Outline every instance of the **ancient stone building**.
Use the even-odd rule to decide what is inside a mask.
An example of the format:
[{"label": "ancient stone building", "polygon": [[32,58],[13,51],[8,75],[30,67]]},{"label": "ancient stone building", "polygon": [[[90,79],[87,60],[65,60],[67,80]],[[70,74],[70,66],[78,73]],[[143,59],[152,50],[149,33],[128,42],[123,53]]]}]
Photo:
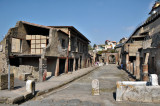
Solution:
[{"label": "ancient stone building", "polygon": [[121,39],[120,40],[116,46],[115,45],[115,49],[118,53],[118,64],[121,65],[122,61],[121,63],[122,57],[122,53],[121,55],[122,48],[125,43],[125,42],[129,39],[124,37]]},{"label": "ancient stone building", "polygon": [[90,64],[88,52],[88,45],[90,42],[88,39],[75,28],[72,26],[44,26],[31,23],[23,21],[18,21],[20,22],[17,22],[16,26],[12,28],[10,28],[7,34],[4,39],[0,42],[0,71],[7,72],[9,63],[11,66],[11,71],[16,74],[14,75],[21,79],[26,79],[26,77],[31,76],[40,80],[40,81],[45,80],[45,75],[46,77],[48,73],[49,74],[53,76],[57,76],[63,73],[71,72],[79,69],[82,68],[88,67]]},{"label": "ancient stone building", "polygon": [[160,54],[159,56],[160,51],[159,46],[160,48],[160,41],[159,43],[160,37],[160,1],[158,0],[157,0],[154,5],[147,20],[137,28],[136,29],[123,46],[122,49],[121,56],[122,54],[122,62],[121,62],[125,67],[125,69],[132,73],[132,74],[136,76],[137,79],[144,80],[148,80],[148,75],[153,73],[158,74],[159,78],[159,83],[160,81]]}]

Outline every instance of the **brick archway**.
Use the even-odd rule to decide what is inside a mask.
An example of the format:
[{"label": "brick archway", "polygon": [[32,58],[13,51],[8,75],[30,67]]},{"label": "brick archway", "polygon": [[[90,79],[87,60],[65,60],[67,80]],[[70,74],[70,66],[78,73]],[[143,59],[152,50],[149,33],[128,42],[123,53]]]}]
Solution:
[{"label": "brick archway", "polygon": [[105,62],[109,64],[109,57],[113,55],[114,57],[115,55],[115,62],[117,65],[118,61],[118,53],[106,53]]}]

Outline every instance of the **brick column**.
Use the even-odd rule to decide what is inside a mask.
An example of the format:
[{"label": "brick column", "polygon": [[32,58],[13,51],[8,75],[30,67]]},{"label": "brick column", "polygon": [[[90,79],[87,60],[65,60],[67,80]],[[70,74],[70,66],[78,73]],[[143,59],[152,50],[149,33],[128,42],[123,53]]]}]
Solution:
[{"label": "brick column", "polygon": [[39,61],[39,81],[42,81],[40,82],[45,81],[45,79],[47,75],[47,59],[45,58],[40,58]]},{"label": "brick column", "polygon": [[148,64],[143,64],[143,81],[148,81]]},{"label": "brick column", "polygon": [[59,74],[59,58],[57,58],[56,66],[55,75],[56,76],[60,75]]},{"label": "brick column", "polygon": [[136,54],[136,79],[140,79],[140,55],[138,51]]}]

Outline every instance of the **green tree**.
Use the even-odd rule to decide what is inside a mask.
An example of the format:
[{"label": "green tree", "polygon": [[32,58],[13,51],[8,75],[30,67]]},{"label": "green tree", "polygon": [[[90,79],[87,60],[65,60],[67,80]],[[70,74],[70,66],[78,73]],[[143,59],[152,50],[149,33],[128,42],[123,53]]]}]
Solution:
[{"label": "green tree", "polygon": [[93,49],[95,49],[97,45],[95,43],[93,46]]},{"label": "green tree", "polygon": [[89,44],[88,45],[88,50],[93,50],[92,46]]}]

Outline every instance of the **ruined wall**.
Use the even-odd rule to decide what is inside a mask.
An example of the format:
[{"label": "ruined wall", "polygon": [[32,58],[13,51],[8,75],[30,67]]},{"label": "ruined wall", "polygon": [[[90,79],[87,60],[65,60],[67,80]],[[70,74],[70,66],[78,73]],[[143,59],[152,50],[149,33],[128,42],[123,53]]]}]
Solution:
[{"label": "ruined wall", "polygon": [[143,48],[145,49],[149,47],[156,47],[160,45],[160,40],[159,42],[160,38],[159,35],[160,37],[160,30],[159,32],[160,26],[160,18],[157,19],[151,23],[143,27],[143,32],[149,32],[149,34],[150,38],[147,38],[146,41],[143,42]]},{"label": "ruined wall", "polygon": [[1,46],[2,44],[2,51],[0,51],[0,73],[5,72],[5,70],[4,69],[7,64],[6,62],[5,53],[5,48],[6,42],[4,38],[0,43]]},{"label": "ruined wall", "polygon": [[118,64],[121,65],[122,56],[121,53],[122,48],[120,47],[115,49],[117,50],[115,51],[118,51],[118,58],[119,56],[118,60]]},{"label": "ruined wall", "polygon": [[[136,52],[137,52],[139,48],[142,48],[142,42],[140,46],[140,44],[132,43],[126,43],[124,46],[124,51],[128,52],[129,50],[129,56],[136,56]],[[129,45],[129,46],[128,47],[128,45]]]},{"label": "ruined wall", "polygon": [[151,47],[160,47],[160,33],[158,33],[152,36],[152,40]]},{"label": "ruined wall", "polygon": [[155,69],[157,76],[158,74],[159,85],[160,83],[160,49],[157,49],[155,57],[156,57],[155,60]]},{"label": "ruined wall", "polygon": [[9,56],[11,49],[11,48],[10,44],[11,46],[10,41],[10,36],[12,29],[13,28],[9,29],[9,30],[5,37],[0,43],[1,45],[2,43],[3,49],[1,53],[0,51],[0,55],[1,59],[0,57],[0,64],[1,62],[0,67],[0,73],[7,73],[8,71],[8,64]]},{"label": "ruined wall", "polygon": [[24,81],[30,78],[32,78],[37,81],[39,80],[39,72],[38,67],[35,67],[27,65],[20,65],[19,67],[13,66],[12,65],[10,71],[11,69],[11,73],[14,73],[15,77],[21,80],[25,80]]},{"label": "ruined wall", "polygon": [[158,48],[150,48],[142,50],[141,55],[141,59],[142,57],[144,61],[145,57],[145,54],[148,53],[149,53],[148,64],[148,70],[149,74],[157,74],[159,79],[159,85],[160,83],[160,49]]},{"label": "ruined wall", "polygon": [[152,39],[147,39],[149,40],[145,40],[143,43],[143,49],[148,49],[146,48],[151,47]]},{"label": "ruined wall", "polygon": [[53,29],[51,30],[50,31],[51,34],[50,35],[49,45],[47,46],[45,56],[49,56],[62,57],[66,57],[67,55],[67,49],[65,49],[67,48],[63,49],[61,44],[62,38],[64,38],[66,43],[66,48],[68,43],[68,39],[67,35],[66,35],[61,32],[56,31],[58,30]]},{"label": "ruined wall", "polygon": [[[10,42],[11,50],[12,48],[12,38],[15,38],[20,40],[21,44],[21,51],[17,53],[28,54],[30,53],[30,48],[26,40],[26,37],[27,33],[23,24],[20,20],[19,22],[17,22],[15,27],[10,29],[12,30],[11,31],[9,35],[10,37],[9,44]],[[13,53],[9,54],[12,55],[12,54]]]},{"label": "ruined wall", "polygon": [[55,29],[59,29],[68,34],[69,34],[69,29],[67,28],[57,28]]},{"label": "ruined wall", "polygon": [[26,37],[27,33],[24,26],[21,22],[17,23],[19,24],[18,27],[18,31],[17,38],[18,38],[22,39],[22,43],[21,50],[22,48],[21,53],[24,54],[30,54],[30,47],[26,40]]},{"label": "ruined wall", "polygon": [[151,23],[143,27],[144,31],[144,32],[149,31],[149,35],[151,36],[154,35],[154,34],[159,32],[160,24],[160,18],[157,19]]}]

